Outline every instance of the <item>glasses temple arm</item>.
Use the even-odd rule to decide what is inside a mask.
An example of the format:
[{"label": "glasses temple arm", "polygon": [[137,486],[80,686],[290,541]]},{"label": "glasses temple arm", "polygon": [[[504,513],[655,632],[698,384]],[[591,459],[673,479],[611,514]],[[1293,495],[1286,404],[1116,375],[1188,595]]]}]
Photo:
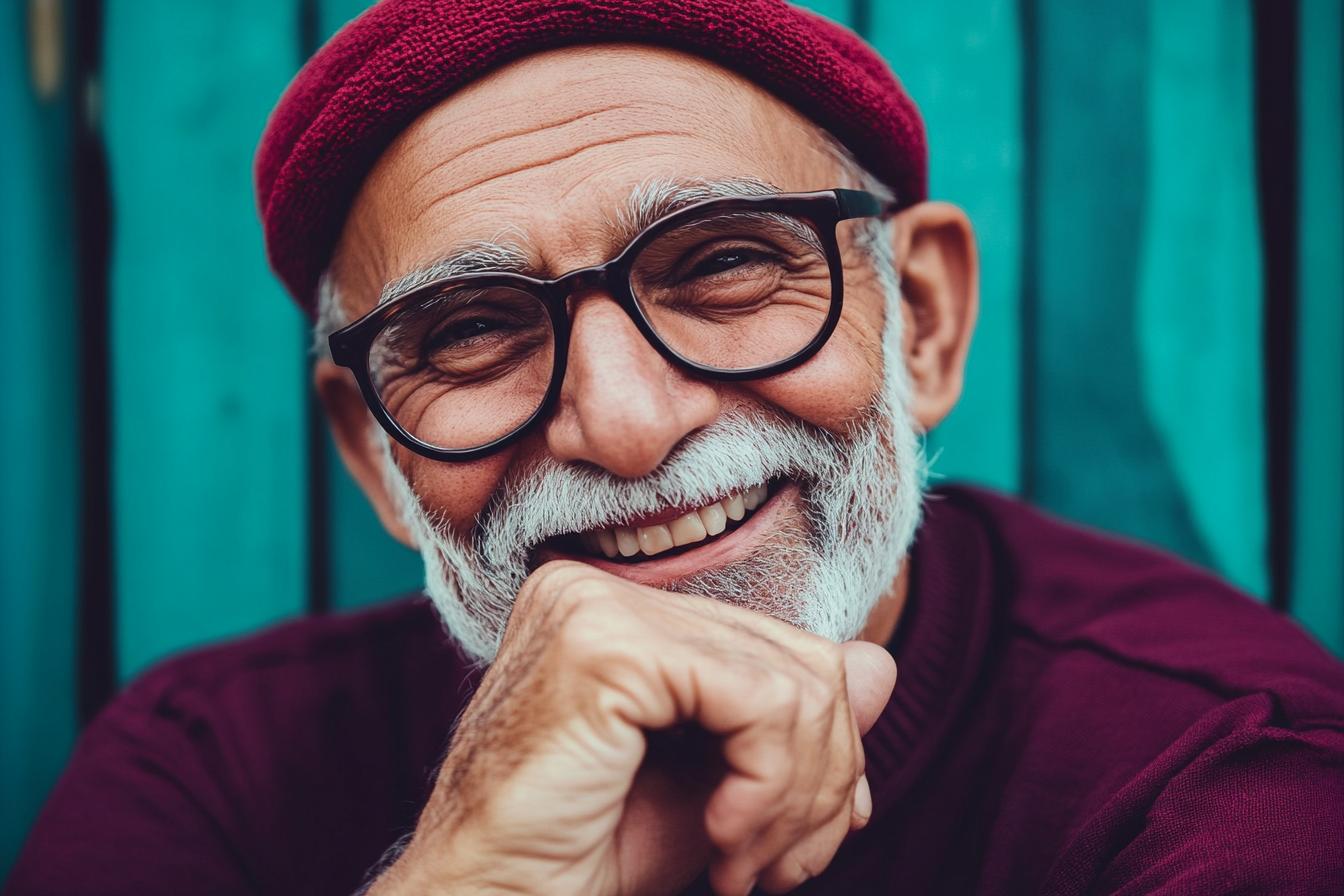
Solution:
[{"label": "glasses temple arm", "polygon": [[870,192],[836,188],[834,192],[839,210],[839,220],[845,220],[864,217],[888,217],[900,210],[900,205],[895,199],[885,202]]}]

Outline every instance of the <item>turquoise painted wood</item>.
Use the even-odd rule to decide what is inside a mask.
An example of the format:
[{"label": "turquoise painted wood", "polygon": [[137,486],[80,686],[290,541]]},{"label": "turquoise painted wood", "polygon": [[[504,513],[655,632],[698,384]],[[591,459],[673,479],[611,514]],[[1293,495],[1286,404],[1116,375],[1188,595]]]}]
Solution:
[{"label": "turquoise painted wood", "polygon": [[1298,349],[1298,401],[1292,603],[1293,613],[1327,645],[1344,656],[1344,63],[1344,14],[1339,0],[1303,0],[1301,7],[1300,58],[1301,108],[1299,312]]},{"label": "turquoise painted wood", "polygon": [[854,0],[807,0],[798,4],[832,20],[852,28],[855,24],[854,17]]},{"label": "turquoise painted wood", "polygon": [[318,24],[321,39],[324,41],[334,34],[345,24],[356,17],[372,4],[367,0],[318,0],[319,5]]},{"label": "turquoise painted wood", "polygon": [[330,605],[336,609],[350,609],[417,592],[424,587],[424,568],[419,553],[404,546],[389,536],[358,486],[345,470],[332,442],[327,439],[327,458]]},{"label": "turquoise painted wood", "polygon": [[[1148,207],[1154,184],[1170,184],[1179,168],[1166,154],[1184,151],[1176,141],[1187,132],[1151,107],[1150,81],[1164,80],[1214,132],[1198,144],[1213,153],[1220,188],[1248,193],[1256,186],[1250,171],[1236,177],[1245,117],[1220,118],[1220,95],[1206,91],[1209,59],[1192,50],[1191,71],[1181,71],[1169,41],[1228,43],[1212,57],[1241,54],[1241,65],[1249,64],[1250,47],[1227,22],[1246,6],[1229,2],[1214,32],[1170,34],[1154,40],[1155,29],[1181,25],[1180,12],[1153,13],[1147,4],[1078,4],[1064,0],[1036,0],[1034,47],[1027,50],[1034,74],[1028,85],[1034,107],[1032,196],[1034,232],[1028,234],[1029,342],[1035,347],[1027,366],[1027,494],[1046,507],[1076,520],[1166,547],[1207,566],[1217,567],[1214,533],[1200,528],[1208,489],[1263,489],[1262,478],[1244,484],[1179,473],[1169,446],[1188,436],[1198,448],[1209,445],[1206,432],[1154,414],[1149,379],[1154,361],[1175,362],[1153,348],[1190,338],[1187,310],[1170,309],[1171,318],[1156,320],[1145,290],[1154,290],[1152,267],[1163,262],[1144,234],[1156,221]],[[1197,295],[1169,299],[1218,306],[1212,313],[1242,314],[1242,294],[1216,295],[1224,286],[1213,269],[1219,258],[1200,260],[1196,253],[1234,243],[1253,259],[1257,244],[1241,245],[1241,231],[1229,237],[1181,232],[1197,257],[1175,271]],[[1260,378],[1259,350],[1236,358],[1237,345],[1186,342],[1186,349],[1234,359]],[[1230,407],[1233,417],[1260,413],[1254,395],[1200,397]],[[1235,523],[1262,533],[1264,510],[1254,507]],[[1207,340],[1225,339],[1225,331],[1243,333],[1236,324],[1211,320]],[[1261,451],[1260,445],[1218,445],[1220,452]],[[1172,211],[1191,212],[1185,193],[1172,198]],[[1223,198],[1237,209],[1254,209],[1253,200]],[[1264,572],[1239,583],[1253,588]],[[1210,411],[1217,425],[1236,426]],[[1240,288],[1259,291],[1254,280]]]},{"label": "turquoise painted wood", "polygon": [[1262,285],[1254,142],[1253,41],[1249,0],[1150,0],[1146,68],[1146,162],[1134,305],[1142,404],[1188,512],[1192,528],[1213,567],[1240,587],[1263,598],[1268,591],[1262,348]]},{"label": "turquoise painted wood", "polygon": [[1022,459],[1021,418],[1021,292],[1023,135],[1022,130],[1022,63],[1018,4],[1013,0],[972,0],[951,5],[908,0],[873,2],[871,43],[886,57],[923,113],[929,137],[930,198],[956,203],[966,210],[977,232],[982,269],[980,314],[968,364],[964,394],[951,416],[929,435],[928,448],[935,483],[942,477],[985,484],[1008,491],[1019,490]]},{"label": "turquoise painted wood", "polygon": [[36,813],[64,763],[76,733],[75,632],[78,482],[72,207],[71,202],[68,68],[58,94],[47,101],[37,97],[30,78],[25,3],[0,3],[0,247],[0,440],[0,879],[4,879]]},{"label": "turquoise painted wood", "polygon": [[250,184],[251,159],[268,112],[297,67],[298,16],[294,4],[263,0],[229,3],[180,3],[173,0],[110,0],[106,6],[104,111],[115,210],[112,290],[117,631],[121,673],[127,677],[167,653],[236,633],[301,612],[306,597],[305,329],[300,316],[267,269]]}]

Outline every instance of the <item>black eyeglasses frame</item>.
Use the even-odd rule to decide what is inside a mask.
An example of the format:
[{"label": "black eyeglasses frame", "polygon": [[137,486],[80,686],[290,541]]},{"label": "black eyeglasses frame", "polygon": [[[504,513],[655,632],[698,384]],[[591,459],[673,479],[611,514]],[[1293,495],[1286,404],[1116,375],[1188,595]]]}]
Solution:
[{"label": "black eyeglasses frame", "polygon": [[[572,293],[602,288],[624,310],[650,345],[675,366],[706,379],[730,382],[761,379],[791,370],[809,360],[825,345],[839,322],[843,305],[843,270],[835,228],[840,221],[869,217],[887,217],[900,207],[894,202],[885,202],[869,192],[839,188],[820,192],[718,198],[695,203],[659,219],[639,233],[618,256],[602,264],[573,271],[548,281],[512,273],[463,274],[434,280],[376,308],[353,323],[331,334],[328,341],[333,362],[352,371],[370,412],[387,433],[406,448],[426,458],[447,462],[466,462],[484,458],[519,441],[550,413],[558,400],[566,369],[570,330],[567,300]],[[780,361],[752,368],[726,369],[708,367],[680,356],[657,335],[636,299],[630,284],[631,266],[644,247],[665,232],[707,212],[730,212],[738,209],[791,215],[812,225],[822,244],[831,273],[832,289],[827,318],[814,338],[798,352]],[[401,309],[449,287],[469,285],[476,287],[505,287],[532,295],[547,309],[554,332],[553,370],[547,392],[537,410],[513,431],[482,446],[468,449],[444,449],[421,441],[401,427],[388,411],[374,386],[369,361],[372,346],[384,327]]]}]

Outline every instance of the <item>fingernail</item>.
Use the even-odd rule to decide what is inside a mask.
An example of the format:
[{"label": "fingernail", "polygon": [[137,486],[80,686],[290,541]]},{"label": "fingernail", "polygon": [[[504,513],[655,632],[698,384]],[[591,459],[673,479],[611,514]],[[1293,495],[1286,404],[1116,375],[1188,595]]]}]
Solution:
[{"label": "fingernail", "polygon": [[873,810],[872,796],[869,783],[866,774],[860,777],[856,786],[853,805],[853,813],[854,819],[857,823],[853,827],[863,827],[871,817]]}]

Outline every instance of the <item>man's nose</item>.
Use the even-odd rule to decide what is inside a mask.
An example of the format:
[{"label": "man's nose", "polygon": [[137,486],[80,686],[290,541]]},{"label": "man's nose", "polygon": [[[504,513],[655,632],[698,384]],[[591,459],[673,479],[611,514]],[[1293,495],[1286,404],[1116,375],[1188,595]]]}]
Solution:
[{"label": "man's nose", "polygon": [[692,377],[670,364],[643,336],[629,317],[610,297],[592,292],[575,298],[567,366],[558,408],[546,425],[545,436],[551,454],[560,461],[587,460],[621,477],[634,478],[651,473],[685,435],[713,421],[719,413],[719,394],[712,384]]}]

